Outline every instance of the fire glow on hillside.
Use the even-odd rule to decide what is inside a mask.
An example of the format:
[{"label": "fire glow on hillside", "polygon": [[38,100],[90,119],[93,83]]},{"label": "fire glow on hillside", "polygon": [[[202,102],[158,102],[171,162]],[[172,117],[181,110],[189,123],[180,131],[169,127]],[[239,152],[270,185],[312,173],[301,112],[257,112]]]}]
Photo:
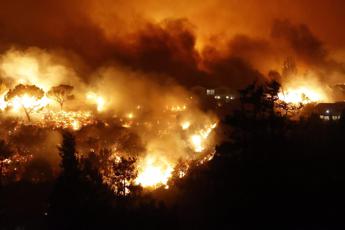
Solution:
[{"label": "fire glow on hillside", "polygon": [[326,90],[325,86],[318,81],[316,79],[313,75],[300,77],[297,75],[292,77],[292,79],[288,80],[282,86],[281,90],[278,94],[279,99],[287,103],[296,104],[302,104],[304,105],[310,103],[328,102],[330,99]]},{"label": "fire glow on hillside", "polygon": [[[80,158],[86,157],[89,151],[99,153],[104,148],[110,149],[111,153],[109,159],[114,162],[121,161],[118,156],[133,157],[137,159],[136,164],[137,178],[133,181],[129,181],[125,183],[134,183],[147,188],[168,187],[168,182],[176,168],[178,161],[204,163],[206,158],[210,160],[214,154],[215,136],[214,130],[217,125],[217,117],[199,110],[196,102],[191,100],[189,94],[177,86],[171,87],[172,93],[166,93],[166,89],[149,82],[133,79],[133,86],[141,93],[149,84],[157,91],[148,95],[149,99],[133,97],[130,91],[117,84],[116,74],[123,75],[112,70],[102,72],[103,80],[112,82],[101,86],[82,84],[75,80],[64,82],[63,77],[59,83],[52,77],[63,75],[68,70],[63,66],[56,67],[54,63],[44,67],[48,73],[41,72],[40,59],[34,55],[20,54],[10,51],[1,66],[3,74],[8,77],[8,81],[2,83],[1,110],[1,116],[17,123],[2,139],[9,140],[18,132],[26,127],[50,131],[67,129],[75,134],[78,143],[77,148]],[[138,136],[143,150],[135,150],[131,143],[124,143],[131,140],[117,140],[116,138],[121,135],[128,136]],[[114,170],[108,169],[100,172],[105,183],[112,187],[111,178]],[[11,162],[18,162],[21,158],[11,159],[12,155],[3,161],[7,175],[11,170]],[[54,79],[53,83],[44,78],[47,74]],[[87,144],[90,139],[96,140],[91,145]],[[177,175],[186,175],[185,171],[180,171]],[[122,81],[122,76],[118,76],[118,82]],[[30,160],[25,158],[22,163],[26,163]],[[105,133],[112,132],[112,136]],[[90,134],[87,130],[93,130]],[[111,75],[112,79],[107,79]],[[97,143],[98,147],[93,146]],[[40,81],[41,77],[44,81]],[[123,102],[119,102],[122,98]]]},{"label": "fire glow on hillside", "polygon": [[279,99],[286,102],[287,103],[300,104],[298,103],[305,104],[306,104],[314,102],[321,102],[326,100],[327,99],[323,91],[319,89],[315,88],[300,86],[302,87],[293,88],[289,88],[286,90],[278,94]]}]

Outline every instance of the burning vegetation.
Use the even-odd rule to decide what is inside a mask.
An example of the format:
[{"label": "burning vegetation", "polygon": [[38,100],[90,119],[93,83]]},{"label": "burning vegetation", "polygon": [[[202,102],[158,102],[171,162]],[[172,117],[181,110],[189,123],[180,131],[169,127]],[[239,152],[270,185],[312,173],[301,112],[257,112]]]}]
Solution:
[{"label": "burning vegetation", "polygon": [[[137,185],[147,188],[168,187],[168,182],[175,170],[180,175],[186,175],[186,171],[180,172],[176,167],[179,161],[189,164],[191,162],[204,162],[205,157],[212,159],[216,142],[214,130],[218,121],[216,115],[204,112],[198,108],[198,102],[187,91],[176,85],[162,86],[150,81],[143,80],[140,74],[125,70],[118,71],[113,68],[105,68],[97,73],[102,83],[88,84],[79,82],[77,78],[71,80],[68,74],[64,75],[64,71],[54,71],[55,67],[60,70],[71,71],[62,65],[57,68],[55,63],[49,60],[45,63],[38,57],[29,52],[20,54],[15,51],[9,51],[0,65],[3,76],[1,106],[2,126],[6,127],[2,132],[3,146],[12,150],[6,155],[2,155],[2,177],[13,173],[18,181],[25,173],[25,168],[29,162],[37,157],[38,152],[43,151],[44,139],[42,132],[50,135],[55,132],[69,131],[75,136],[78,161],[83,162],[90,158],[95,159],[92,163],[102,177],[103,183],[106,184],[118,194],[127,195],[130,191],[130,186]],[[62,139],[57,137],[51,149],[47,149],[43,158],[58,160],[56,156],[48,155],[56,153],[56,147]],[[124,77],[130,78],[131,86],[124,84]],[[58,170],[57,163],[51,160],[54,170]],[[31,138],[39,140],[24,146]],[[54,82],[53,84],[46,78],[47,74]],[[15,141],[24,147],[20,148]],[[29,130],[33,133],[27,134]],[[60,81],[55,80],[60,77]],[[41,77],[44,81],[40,82]]]},{"label": "burning vegetation", "polygon": [[239,226],[236,222],[256,224],[267,218],[271,228],[273,219],[286,224],[285,228],[297,229],[289,223],[298,212],[298,223],[309,215],[313,221],[322,220],[322,216],[339,216],[339,222],[343,223],[345,201],[344,150],[345,118],[345,32],[339,26],[344,19],[345,0],[264,0],[233,1],[225,0],[188,1],[130,0],[2,0],[0,7],[0,229],[109,229],[262,229],[257,226]]},{"label": "burning vegetation", "polygon": [[[215,152],[216,137],[215,132],[219,118],[214,114],[201,110],[199,102],[195,96],[177,84],[172,82],[158,84],[155,80],[148,78],[145,74],[118,66],[105,66],[90,74],[88,82],[83,81],[67,60],[57,58],[55,54],[51,54],[39,49],[33,49],[22,52],[12,49],[2,56],[0,67],[2,79],[1,88],[1,113],[4,129],[2,133],[3,144],[13,151],[2,159],[3,175],[9,175],[10,171],[17,175],[15,180],[20,180],[25,172],[25,167],[41,150],[40,144],[30,143],[31,148],[26,147],[20,148],[12,140],[17,138],[19,146],[21,141],[17,135],[26,140],[24,130],[29,126],[33,131],[32,138],[36,139],[35,134],[69,131],[75,136],[77,159],[81,163],[93,158],[93,167],[101,176],[103,182],[117,194],[126,195],[130,193],[132,186],[140,186],[150,189],[161,187],[169,188],[168,182],[175,175],[182,177],[188,173],[189,165],[197,165],[211,160]],[[256,94],[266,90],[275,104],[274,109],[286,115],[296,115],[303,106],[312,103],[328,101],[325,90],[312,76],[299,77],[294,63],[288,58],[284,65],[281,78],[282,86],[276,80],[263,88],[258,87],[256,93],[251,91],[256,83],[241,91],[242,101],[255,100]],[[58,174],[58,159],[55,148],[61,141],[60,133],[52,146],[42,158],[48,158],[54,175]],[[49,156],[51,150],[54,156]],[[177,167],[182,163],[184,167]],[[22,165],[17,167],[12,165]]]}]

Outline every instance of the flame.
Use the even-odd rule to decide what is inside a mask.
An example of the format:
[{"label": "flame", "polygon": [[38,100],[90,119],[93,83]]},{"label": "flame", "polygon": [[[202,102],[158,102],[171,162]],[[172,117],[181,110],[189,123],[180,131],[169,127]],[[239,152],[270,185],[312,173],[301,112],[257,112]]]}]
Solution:
[{"label": "flame", "polygon": [[212,130],[218,125],[215,123],[208,126],[204,129],[202,129],[196,134],[191,135],[190,140],[190,141],[195,152],[201,152],[205,150],[205,143],[207,140]]},{"label": "flame", "polygon": [[128,113],[127,116],[128,119],[133,119],[134,118],[134,114],[131,112],[132,113]]},{"label": "flame", "polygon": [[293,77],[286,82],[283,82],[281,91],[278,94],[278,98],[282,101],[287,103],[298,104],[305,104],[317,102],[321,102],[330,101],[325,87],[322,83],[318,81],[316,76],[312,72],[304,75],[297,75]]},{"label": "flame", "polygon": [[191,124],[189,121],[186,121],[182,123],[181,126],[182,129],[185,130],[189,128]]},{"label": "flame", "polygon": [[24,96],[18,97],[18,96],[14,98],[5,106],[6,105],[2,105],[2,107],[7,107],[7,106],[12,107],[13,111],[17,112],[21,107],[23,107],[27,109],[32,109],[35,111],[36,111],[47,106],[51,101],[50,99],[46,97],[46,96],[38,100],[37,99],[37,98],[25,94]]},{"label": "flame", "polygon": [[69,83],[72,77],[73,79],[74,73],[71,69],[64,66],[56,62],[52,59],[50,54],[42,50],[35,48],[33,48],[26,51],[11,49],[4,53],[1,58],[0,69],[4,76],[13,80],[14,80],[13,84],[22,84],[35,85],[44,90],[47,91],[53,86],[58,85],[64,77]]},{"label": "flame", "polygon": [[71,125],[72,125],[73,130],[79,130],[81,126],[79,121],[75,120],[74,120]]},{"label": "flame", "polygon": [[86,96],[87,99],[92,101],[92,103],[95,103],[97,107],[97,111],[100,112],[104,111],[105,107],[105,99],[103,97],[96,94],[92,92],[88,92]]},{"label": "flame", "polygon": [[145,159],[141,162],[140,162],[138,166],[139,172],[138,176],[135,181],[137,185],[138,184],[139,184],[144,187],[148,187],[155,188],[159,186],[164,185],[166,189],[167,188],[169,188],[167,184],[170,177],[172,176],[173,168],[172,164],[170,163],[165,159],[161,157],[158,158],[157,156],[153,155],[147,155]]},{"label": "flame", "polygon": [[204,150],[203,143],[203,139],[201,135],[197,134],[193,135],[192,134],[191,139],[190,137],[195,152],[202,152]]},{"label": "flame", "polygon": [[[35,120],[32,124],[43,127],[71,129],[76,131],[87,125],[91,125],[96,123],[95,114],[89,111],[83,110],[77,111],[63,111],[65,110],[54,111],[48,106],[52,101],[45,96],[39,100],[26,94],[20,97],[16,97],[12,100],[8,102],[4,102],[4,94],[2,98],[3,103],[0,103],[2,108],[11,107],[14,112],[18,112],[21,107],[32,109],[37,115]],[[210,134],[217,124],[209,121],[207,116],[201,116],[200,118],[194,117],[194,122],[199,128],[191,125],[191,120],[185,120],[181,123],[175,123],[171,121],[161,124],[159,119],[156,124],[163,127],[154,129],[159,136],[168,134],[176,131],[176,127],[181,127],[184,131],[177,135],[190,135],[190,142],[175,142],[187,144],[176,147],[187,152],[192,148],[194,152],[200,153],[205,152],[210,146],[209,138]],[[177,159],[168,159],[168,153],[157,154],[154,149],[152,152],[156,154],[148,154],[145,158],[141,159],[137,164],[138,175],[134,182],[146,188],[154,189],[161,186],[168,188],[168,181],[172,176],[174,169],[177,164]],[[137,119],[141,116],[136,116],[132,111],[124,114],[126,119],[120,119],[122,126],[131,128],[131,123],[141,124]],[[88,92],[86,97],[96,103],[98,111],[103,111],[105,102],[102,97],[92,92]],[[178,105],[169,109],[169,111],[173,116],[171,117],[176,117],[176,113],[184,114],[191,112],[186,110],[186,105]],[[169,144],[159,140],[156,147],[157,149]],[[200,164],[210,158],[206,158],[202,155],[199,155]],[[186,175],[186,171],[178,171],[178,176],[182,177]],[[187,161],[189,156],[187,154],[182,160]],[[41,108],[47,108],[41,112]],[[165,114],[168,112],[163,110]],[[150,121],[145,122],[150,124]]]},{"label": "flame", "polygon": [[174,105],[172,106],[167,106],[166,109],[172,112],[181,112],[186,110],[187,108],[187,106],[185,105]]},{"label": "flame", "polygon": [[[25,112],[33,115],[30,125],[53,130],[57,129],[82,130],[74,135],[83,135],[83,127],[90,126],[100,123],[115,129],[121,126],[128,128],[119,130],[119,139],[101,141],[105,145],[89,146],[96,152],[98,148],[116,145],[126,147],[131,144],[132,135],[122,137],[122,132],[137,135],[140,142],[140,147],[144,147],[147,151],[145,156],[139,156],[135,164],[135,172],[138,172],[135,180],[126,181],[126,183],[134,183],[150,189],[157,188],[161,186],[168,188],[168,181],[175,175],[182,177],[186,175],[191,161],[198,161],[200,165],[213,157],[208,153],[213,149],[211,133],[216,126],[214,117],[204,113],[191,101],[192,97],[183,89],[176,89],[174,85],[167,88],[154,87],[147,100],[141,91],[147,92],[146,87],[152,83],[148,80],[133,81],[133,89],[138,89],[138,95],[127,91],[133,91],[120,87],[116,88],[113,77],[108,81],[97,81],[95,85],[89,88],[85,85],[78,85],[80,79],[72,79],[76,76],[73,69],[60,64],[55,63],[53,59],[42,51],[24,52],[10,51],[0,62],[0,72],[12,81],[3,82],[4,92],[1,87],[0,109],[10,116]],[[75,88],[71,99],[86,99],[87,102],[66,99],[66,106],[58,109],[56,101],[45,96],[39,100],[29,94],[14,98],[9,101],[4,100],[7,91],[19,83],[35,85],[46,93],[53,87],[63,84],[69,84]],[[110,178],[116,174],[110,165],[104,164],[103,180],[111,187],[117,184]],[[100,135],[96,138],[101,138],[102,124],[89,135]],[[114,162],[120,161],[119,154],[114,150]],[[26,121],[20,119],[15,123],[19,125],[26,125]],[[115,96],[120,103],[115,105],[112,103]],[[182,170],[179,166],[180,159],[185,165]],[[174,168],[178,168],[177,174],[173,174]],[[129,139],[128,143],[117,143]],[[105,175],[109,171],[113,175]],[[8,130],[9,136],[13,130]],[[102,117],[98,112],[103,112]],[[123,155],[131,155],[124,152]],[[85,144],[86,150],[89,145]]]},{"label": "flame", "polygon": [[42,127],[47,127],[62,128],[69,129],[78,130],[84,126],[96,123],[92,116],[92,113],[88,111],[78,111],[80,112],[67,111],[69,112],[63,111],[56,112],[50,111],[47,112],[42,114],[44,119],[37,123],[36,124]]},{"label": "flame", "polygon": [[313,102],[318,102],[326,100],[326,97],[322,91],[318,89],[302,86],[301,87],[295,88],[289,88],[285,91],[278,94],[279,99],[288,103],[299,104],[297,103],[307,104]]}]

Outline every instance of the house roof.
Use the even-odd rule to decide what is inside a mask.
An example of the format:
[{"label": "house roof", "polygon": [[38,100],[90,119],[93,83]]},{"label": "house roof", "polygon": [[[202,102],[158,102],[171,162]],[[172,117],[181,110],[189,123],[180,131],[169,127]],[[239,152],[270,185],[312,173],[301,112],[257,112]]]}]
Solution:
[{"label": "house roof", "polygon": [[338,102],[334,103],[320,103],[315,106],[313,111],[316,113],[320,114],[329,115],[340,115],[345,109],[345,102]]}]

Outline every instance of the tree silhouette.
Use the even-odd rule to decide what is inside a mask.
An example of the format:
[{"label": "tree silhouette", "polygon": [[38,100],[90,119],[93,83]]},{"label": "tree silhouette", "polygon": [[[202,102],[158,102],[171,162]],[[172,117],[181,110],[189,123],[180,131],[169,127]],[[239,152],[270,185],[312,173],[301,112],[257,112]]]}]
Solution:
[{"label": "tree silhouette", "polygon": [[279,99],[278,94],[280,90],[281,86],[280,83],[275,80],[271,80],[273,81],[266,82],[265,87],[264,94],[265,92],[264,100],[265,106],[268,111],[271,115],[274,115],[275,111],[275,106],[277,102]]},{"label": "tree silhouette", "polygon": [[5,166],[3,165],[4,163],[3,161],[9,157],[13,154],[13,152],[9,146],[4,140],[0,140],[0,187],[2,186],[3,180],[2,182],[3,176],[3,170]]},{"label": "tree silhouette", "polygon": [[19,84],[13,89],[9,90],[5,96],[5,101],[13,101],[13,100],[18,98],[18,102],[23,109],[25,113],[28,120],[29,121],[31,120],[30,115],[39,105],[35,103],[28,103],[27,100],[30,100],[37,101],[44,97],[44,91],[38,87],[34,85],[27,85]]},{"label": "tree silhouette", "polygon": [[118,162],[114,161],[112,165],[114,173],[114,175],[112,178],[113,183],[115,184],[117,188],[116,191],[117,195],[121,196],[125,196],[130,192],[130,188],[133,184],[133,180],[137,177],[137,173],[135,167],[135,162],[136,162],[135,158],[129,157],[130,158],[121,157],[121,158]]},{"label": "tree silhouette", "polygon": [[303,104],[301,103],[295,104],[297,103],[288,103],[284,101],[280,100],[276,102],[276,108],[282,111],[284,116],[287,117],[295,115],[299,111],[303,108]]},{"label": "tree silhouette", "polygon": [[257,84],[257,82],[254,82],[245,88],[239,91],[240,97],[241,109],[244,114],[255,118],[257,117],[270,115],[270,116],[275,114],[275,107],[276,103],[279,99],[278,95],[281,85],[277,81],[273,80],[263,83],[265,84]]},{"label": "tree silhouette", "polygon": [[115,192],[116,196],[124,196],[128,195],[133,188],[135,190],[133,182],[137,175],[137,171],[135,166],[136,160],[135,158],[131,157],[115,156],[110,150],[106,149],[102,149],[98,154],[92,154],[89,156],[94,158],[93,163],[102,173],[105,183]]},{"label": "tree silhouette", "polygon": [[74,96],[72,93],[74,87],[69,85],[62,84],[51,88],[47,93],[48,97],[52,98],[57,102],[59,103],[61,109],[61,111],[65,102],[65,101],[70,100],[74,98]]},{"label": "tree silhouette", "polygon": [[262,86],[258,87],[257,88],[256,82],[253,82],[253,83],[249,85],[245,88],[241,90],[239,90],[239,95],[240,95],[239,99],[241,104],[241,108],[242,112],[245,112],[246,114],[252,116],[250,115],[256,116],[256,114],[260,109],[261,102],[263,94],[263,90]]},{"label": "tree silhouette", "polygon": [[[82,209],[80,205],[84,202],[84,187],[83,183],[81,179],[81,175],[80,171],[78,167],[78,162],[75,153],[75,141],[74,137],[71,133],[67,132],[63,132],[63,140],[61,146],[57,148],[59,148],[61,159],[62,157],[60,166],[62,171],[57,181],[53,192],[51,198],[49,214],[52,218],[56,218],[54,222],[61,225],[65,225],[64,221],[67,221],[72,223],[79,218],[79,214]],[[58,220],[62,217],[64,220]],[[62,221],[62,223],[58,222]]]},{"label": "tree silhouette", "polygon": [[106,212],[111,205],[114,198],[114,193],[106,186],[102,182],[102,177],[98,167],[107,162],[100,162],[96,154],[92,153],[85,159],[77,159],[76,155],[75,138],[70,132],[64,132],[62,144],[59,148],[62,159],[60,164],[62,171],[58,179],[52,195],[49,214],[51,218],[51,222],[53,229],[86,229],[99,227],[107,223],[103,221],[111,221],[104,217],[108,216],[101,212]]},{"label": "tree silhouette", "polygon": [[63,172],[62,174],[67,176],[70,177],[76,177],[79,173],[78,165],[78,161],[75,154],[76,153],[75,148],[75,139],[73,135],[69,132],[63,132],[63,140],[62,144],[59,148],[59,153],[61,157],[62,158],[60,167],[62,168]]}]

